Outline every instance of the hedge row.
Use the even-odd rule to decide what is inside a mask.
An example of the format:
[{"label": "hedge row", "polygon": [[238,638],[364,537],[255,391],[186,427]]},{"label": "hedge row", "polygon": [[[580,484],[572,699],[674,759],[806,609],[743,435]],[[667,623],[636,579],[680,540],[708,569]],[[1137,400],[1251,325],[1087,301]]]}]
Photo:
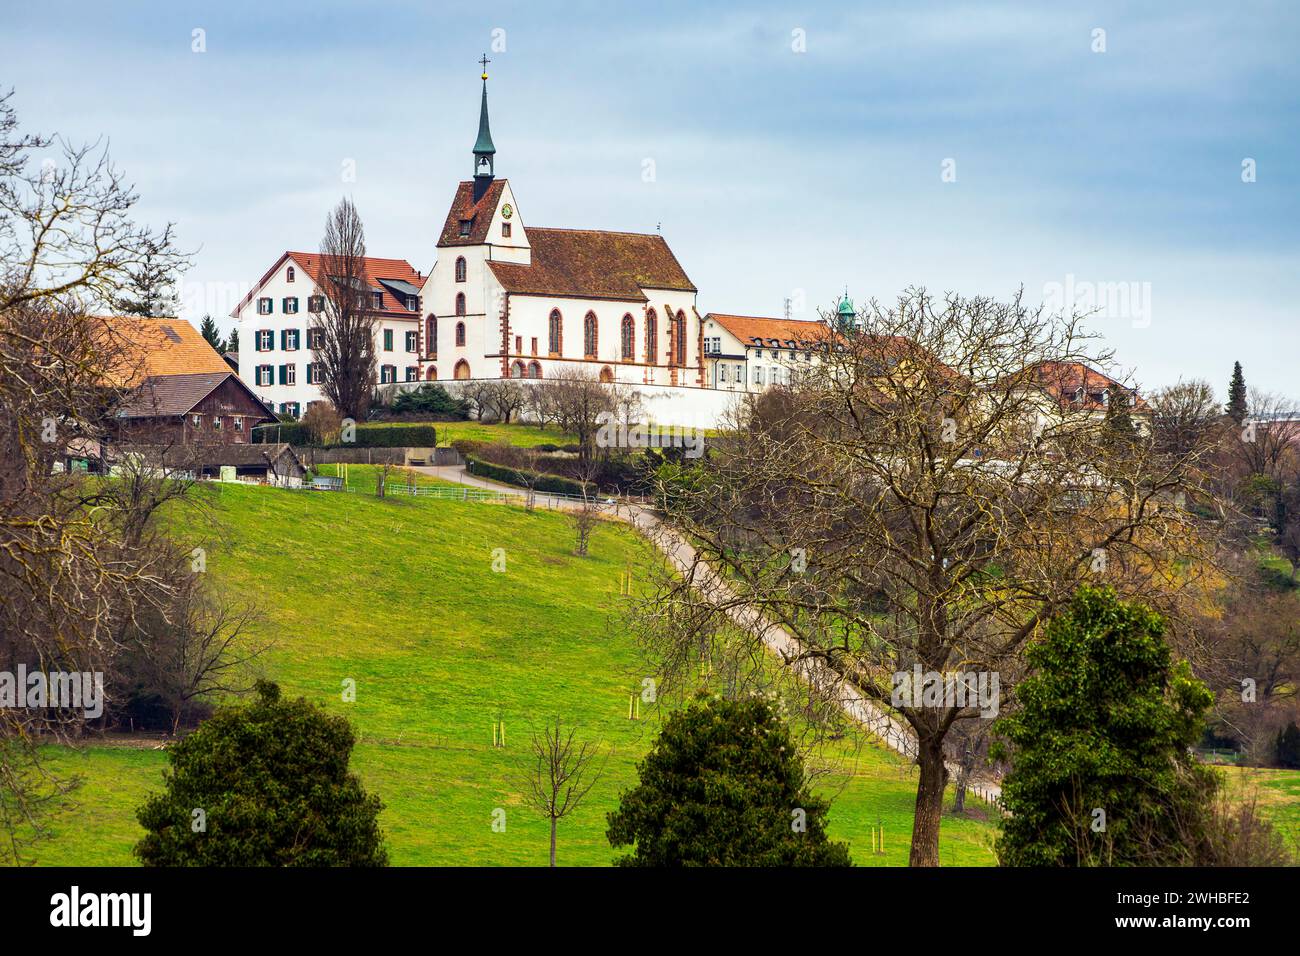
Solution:
[{"label": "hedge row", "polygon": [[[495,464],[464,454],[467,470],[473,475],[498,481],[520,487],[527,487],[529,477],[536,473]],[[579,483],[563,477],[546,474],[537,475],[533,487],[535,491],[579,496],[583,495],[583,488]]]},{"label": "hedge row", "polygon": [[285,442],[300,447],[342,447],[365,448],[436,447],[437,442],[436,426],[428,424],[402,425],[382,424],[360,424],[355,429],[355,442],[324,445],[317,443],[306,426],[301,423],[260,426],[253,431],[253,442],[258,443],[270,443]]}]

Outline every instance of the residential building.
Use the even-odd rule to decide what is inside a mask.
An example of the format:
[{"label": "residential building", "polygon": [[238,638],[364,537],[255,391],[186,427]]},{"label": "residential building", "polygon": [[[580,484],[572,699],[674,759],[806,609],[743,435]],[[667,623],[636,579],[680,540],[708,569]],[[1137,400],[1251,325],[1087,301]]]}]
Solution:
[{"label": "residential building", "polygon": [[254,425],[274,420],[274,416],[191,324],[181,319],[125,317],[105,317],[102,321],[107,344],[119,358],[116,386],[130,389],[125,403],[115,412],[113,434],[116,442],[161,445],[220,445],[249,443]]},{"label": "residential building", "polygon": [[[231,313],[239,325],[240,349],[238,356],[240,376],[273,410],[299,418],[310,403],[324,397],[320,387],[323,376],[312,347],[325,311],[320,253],[285,251]],[[376,386],[420,379],[420,288],[426,278],[406,260],[369,257],[364,260],[364,278],[375,317]]]},{"label": "residential building", "polygon": [[759,392],[774,385],[791,383],[801,369],[817,363],[833,336],[832,328],[826,322],[716,313],[707,313],[702,321],[703,356],[706,387],[739,392]]}]

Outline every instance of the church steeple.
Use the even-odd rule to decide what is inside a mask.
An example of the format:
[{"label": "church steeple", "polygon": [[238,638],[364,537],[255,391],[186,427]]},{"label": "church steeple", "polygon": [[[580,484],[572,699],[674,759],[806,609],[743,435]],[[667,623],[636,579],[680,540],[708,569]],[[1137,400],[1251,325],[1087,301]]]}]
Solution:
[{"label": "church steeple", "polygon": [[494,161],[495,149],[490,133],[486,86],[487,76],[486,67],[490,60],[484,55],[480,61],[483,68],[481,77],[483,84],[478,134],[473,150],[475,167],[474,176],[474,197],[476,202],[481,197],[494,178]]}]

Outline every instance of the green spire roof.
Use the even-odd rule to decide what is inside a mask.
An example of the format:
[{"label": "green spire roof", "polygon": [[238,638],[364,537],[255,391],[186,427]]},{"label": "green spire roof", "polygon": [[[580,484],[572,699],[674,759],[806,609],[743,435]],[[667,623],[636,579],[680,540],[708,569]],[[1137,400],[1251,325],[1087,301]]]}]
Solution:
[{"label": "green spire roof", "polygon": [[484,76],[478,135],[473,150],[474,155],[495,155],[495,149],[490,132],[486,88],[486,76]]},{"label": "green spire roof", "polygon": [[851,316],[855,315],[855,310],[847,295],[841,299],[837,312],[842,316]]}]

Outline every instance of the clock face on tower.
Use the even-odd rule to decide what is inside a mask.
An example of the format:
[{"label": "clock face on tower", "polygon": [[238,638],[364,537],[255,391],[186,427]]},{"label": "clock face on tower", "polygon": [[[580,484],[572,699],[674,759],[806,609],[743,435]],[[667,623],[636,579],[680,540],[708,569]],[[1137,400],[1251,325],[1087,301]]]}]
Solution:
[{"label": "clock face on tower", "polygon": [[513,214],[512,206],[508,203],[502,206],[501,211],[502,217],[507,220],[509,220]]}]

